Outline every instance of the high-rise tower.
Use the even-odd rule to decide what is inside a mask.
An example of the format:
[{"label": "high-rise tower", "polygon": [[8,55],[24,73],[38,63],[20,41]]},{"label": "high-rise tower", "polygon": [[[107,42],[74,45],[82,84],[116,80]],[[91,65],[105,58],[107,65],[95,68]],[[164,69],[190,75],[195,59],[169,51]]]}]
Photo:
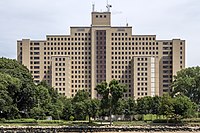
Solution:
[{"label": "high-rise tower", "polygon": [[108,11],[104,12],[97,12],[93,9],[91,16],[91,26],[85,27],[70,27],[70,35],[47,35],[45,40],[37,40],[23,39],[17,41],[17,57],[18,61],[25,65],[31,72],[36,83],[44,80],[53,87],[60,93],[68,97],[73,97],[79,89],[83,89],[91,94],[92,97],[96,97],[97,95],[94,89],[99,82],[104,81],[110,82],[113,79],[119,80],[121,84],[125,84],[128,86],[128,90],[124,95],[124,97],[134,97],[136,98],[146,96],[162,95],[165,92],[169,92],[171,83],[176,72],[185,67],[185,41],[180,39],[164,40],[157,40],[156,35],[138,35],[132,34],[132,27],[127,25],[115,27],[111,26],[111,12]]}]

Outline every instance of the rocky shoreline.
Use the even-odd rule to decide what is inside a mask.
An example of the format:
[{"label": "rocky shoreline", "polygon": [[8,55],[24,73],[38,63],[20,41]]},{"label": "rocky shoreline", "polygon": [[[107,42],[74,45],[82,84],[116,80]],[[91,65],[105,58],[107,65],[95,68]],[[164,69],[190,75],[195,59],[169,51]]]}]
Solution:
[{"label": "rocky shoreline", "polygon": [[178,126],[117,126],[109,127],[105,126],[97,127],[87,126],[89,127],[83,126],[84,127],[78,126],[54,126],[56,127],[51,126],[41,127],[35,126],[13,127],[14,126],[8,127],[10,126],[6,127],[0,126],[0,132],[3,133],[50,133],[69,132],[85,132],[83,133],[89,132],[87,133],[94,132],[200,132],[200,127],[196,127]]}]

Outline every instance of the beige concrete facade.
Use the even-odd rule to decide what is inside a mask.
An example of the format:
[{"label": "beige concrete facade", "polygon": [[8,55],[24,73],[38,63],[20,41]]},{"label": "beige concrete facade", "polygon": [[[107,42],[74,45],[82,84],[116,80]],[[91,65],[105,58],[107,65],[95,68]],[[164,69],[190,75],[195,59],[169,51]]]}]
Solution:
[{"label": "beige concrete facade", "polygon": [[70,35],[47,35],[46,40],[38,41],[27,39],[17,40],[17,59],[29,69],[33,76],[36,83],[37,83],[43,80],[50,84],[53,87],[60,93],[68,97],[72,97],[76,94],[78,90],[83,89],[91,94],[91,97],[98,97],[94,89],[99,82],[104,81],[110,82],[113,79],[119,80],[121,84],[126,84],[128,87],[128,91],[124,95],[124,97],[133,97],[137,98],[145,96],[149,96],[162,95],[163,93],[171,91],[171,83],[176,72],[185,67],[185,41],[180,39],[166,40],[157,40],[155,35],[136,35],[132,34],[132,27],[128,26],[111,27],[111,12],[91,12],[92,20],[90,27],[70,27]]}]

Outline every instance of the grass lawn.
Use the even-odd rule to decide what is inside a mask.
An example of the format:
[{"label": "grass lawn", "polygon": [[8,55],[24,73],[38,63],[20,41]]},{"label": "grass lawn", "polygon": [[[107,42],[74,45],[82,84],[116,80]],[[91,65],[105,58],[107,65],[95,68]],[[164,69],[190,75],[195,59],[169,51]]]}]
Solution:
[{"label": "grass lawn", "polygon": [[[92,126],[96,126],[109,125],[109,121],[92,121],[92,123],[90,123],[86,120],[87,121],[74,121],[56,120],[42,120],[28,119],[24,119],[6,120],[4,119],[0,121],[0,126],[88,126],[88,125]],[[139,126],[150,125],[152,124],[152,120],[158,119],[161,120],[165,120],[166,118],[162,116],[157,117],[156,115],[148,114],[146,115],[144,115],[144,121],[114,121],[113,124],[115,126]],[[189,125],[191,126],[193,125],[200,126],[200,118],[191,118],[189,119],[184,119],[182,120],[185,125]],[[154,124],[156,124],[155,122]]]},{"label": "grass lawn", "polygon": [[71,121],[57,120],[43,120],[27,119],[17,119],[13,120],[5,120],[0,122],[0,125],[3,126],[58,126],[69,125],[73,125]]},{"label": "grass lawn", "polygon": [[114,124],[112,125],[117,126],[140,126],[149,125],[149,123],[142,121],[117,121],[112,123]]}]

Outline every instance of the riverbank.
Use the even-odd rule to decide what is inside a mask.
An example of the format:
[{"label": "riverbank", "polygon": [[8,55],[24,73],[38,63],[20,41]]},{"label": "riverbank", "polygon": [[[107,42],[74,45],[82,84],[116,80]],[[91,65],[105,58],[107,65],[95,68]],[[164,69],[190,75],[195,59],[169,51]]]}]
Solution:
[{"label": "riverbank", "polygon": [[180,133],[199,132],[200,132],[200,127],[196,127],[178,126],[115,126],[111,127],[105,126],[98,127],[76,126],[50,126],[42,127],[30,126],[16,127],[10,126],[6,127],[0,126],[0,132],[9,132],[32,133],[65,133],[72,132],[97,133],[113,133],[117,132],[126,133],[139,133],[148,132],[155,133],[153,132],[160,133],[170,133],[175,132]]}]

